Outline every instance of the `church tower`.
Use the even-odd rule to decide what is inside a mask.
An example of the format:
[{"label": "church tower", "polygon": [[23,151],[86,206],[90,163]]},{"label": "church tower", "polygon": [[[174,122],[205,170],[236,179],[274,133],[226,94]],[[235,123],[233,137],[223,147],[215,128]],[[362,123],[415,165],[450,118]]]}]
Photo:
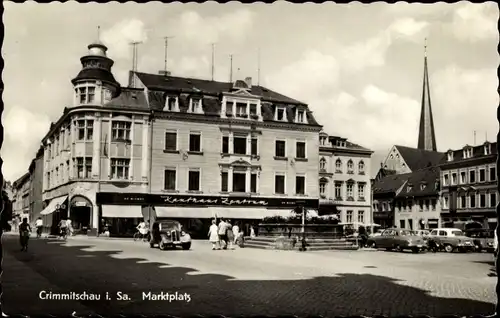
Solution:
[{"label": "church tower", "polygon": [[114,61],[107,57],[106,53],[108,48],[99,40],[99,28],[98,26],[98,40],[88,46],[88,52],[86,56],[81,57],[82,70],[78,74],[72,81],[74,92],[73,106],[75,107],[84,105],[99,106],[103,105],[114,97],[118,96],[120,92],[120,85],[115,79],[111,71]]},{"label": "church tower", "polygon": [[427,38],[424,48],[424,69],[423,88],[421,108],[421,112],[419,128],[418,143],[418,149],[430,151],[437,151],[435,136],[434,125],[431,105],[430,90],[430,86],[428,73],[427,56]]}]

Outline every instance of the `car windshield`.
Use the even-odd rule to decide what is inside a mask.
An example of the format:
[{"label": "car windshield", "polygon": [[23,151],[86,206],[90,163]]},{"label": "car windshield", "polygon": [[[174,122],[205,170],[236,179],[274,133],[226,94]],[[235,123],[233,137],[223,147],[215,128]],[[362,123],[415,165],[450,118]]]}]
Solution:
[{"label": "car windshield", "polygon": [[452,233],[451,234],[454,236],[463,236],[463,232],[460,230],[454,230],[450,232]]},{"label": "car windshield", "polygon": [[167,221],[164,221],[160,222],[160,230],[164,230],[168,229],[177,228],[179,227],[179,223],[178,223],[174,221],[169,222]]},{"label": "car windshield", "polygon": [[404,236],[415,235],[413,231],[406,230],[402,230],[400,233],[401,236]]}]

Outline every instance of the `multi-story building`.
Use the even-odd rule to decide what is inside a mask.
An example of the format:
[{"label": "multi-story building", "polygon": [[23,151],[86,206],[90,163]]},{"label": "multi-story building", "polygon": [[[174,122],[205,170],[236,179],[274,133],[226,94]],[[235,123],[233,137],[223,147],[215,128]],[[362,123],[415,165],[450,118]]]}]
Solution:
[{"label": "multi-story building", "polygon": [[440,193],[439,174],[439,168],[435,167],[431,167],[412,172],[409,174],[401,175],[399,180],[404,180],[404,183],[395,196],[394,205],[394,224],[399,227],[413,230],[439,228],[441,224],[440,219],[441,204],[439,204]]},{"label": "multi-story building", "polygon": [[392,174],[376,179],[372,185],[373,197],[373,219],[374,223],[379,225],[383,228],[391,227],[396,225],[395,220],[395,200],[396,198],[402,190],[408,175],[404,174]]},{"label": "multi-story building", "polygon": [[18,222],[27,217],[29,222],[29,200],[30,190],[29,173],[25,173],[25,174],[15,181],[12,186],[13,194],[12,204],[13,206],[13,218],[17,219]]},{"label": "multi-story building", "polygon": [[461,149],[457,150],[449,150],[446,154],[446,161],[440,165],[441,170],[442,198],[443,205],[441,214],[442,220],[445,226],[461,227],[467,222],[474,221],[481,223],[484,227],[496,228],[497,224],[496,206],[498,202],[497,177],[496,163],[497,155],[496,143],[485,142],[483,145],[471,146],[467,145]]},{"label": "multi-story building", "polygon": [[320,135],[319,156],[319,186],[320,204],[321,214],[329,214],[340,213],[339,218],[341,222],[348,223],[362,223],[367,224],[372,222],[371,199],[370,170],[370,162],[372,151],[351,142],[344,138],[329,135],[321,131]]},{"label": "multi-story building", "polygon": [[37,218],[41,216],[40,214],[44,207],[42,195],[43,191],[43,180],[44,176],[43,172],[44,162],[43,157],[44,151],[43,147],[40,147],[31,163],[29,167],[29,179],[30,187],[29,204],[29,220],[33,223]]},{"label": "multi-story building", "polygon": [[212,217],[253,220],[277,214],[287,214],[299,204],[316,210],[318,206],[319,125],[305,104],[260,86],[252,84],[250,79],[228,83],[160,75],[131,72],[129,87],[120,87],[111,73],[113,61],[106,56],[107,47],[99,42],[89,45],[89,54],[81,58],[83,68],[72,82],[74,86],[74,101],[43,139],[44,151],[44,164],[43,198],[46,206],[42,213],[49,223],[56,223],[62,217],[70,217],[75,228],[102,230],[105,221],[113,234],[135,228],[140,219],[168,218],[193,221],[185,226],[202,228],[209,223]]}]

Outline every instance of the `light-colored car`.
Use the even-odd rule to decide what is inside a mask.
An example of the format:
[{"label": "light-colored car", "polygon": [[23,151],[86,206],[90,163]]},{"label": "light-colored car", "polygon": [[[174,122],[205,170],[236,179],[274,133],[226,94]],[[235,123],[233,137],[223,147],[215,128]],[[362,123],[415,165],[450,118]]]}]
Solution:
[{"label": "light-colored car", "polygon": [[473,241],[471,238],[465,236],[464,232],[462,230],[454,228],[439,228],[437,229],[433,229],[430,233],[428,240],[436,242],[438,245],[443,247],[445,251],[450,253],[456,250],[461,251],[473,251],[475,248]]},{"label": "light-colored car", "polygon": [[387,229],[382,232],[381,235],[377,236],[370,237],[367,242],[367,245],[373,248],[384,248],[387,250],[397,250],[395,251],[411,250],[416,253],[422,250],[426,249],[426,244],[422,237],[414,235],[413,231],[404,229],[393,228]]}]

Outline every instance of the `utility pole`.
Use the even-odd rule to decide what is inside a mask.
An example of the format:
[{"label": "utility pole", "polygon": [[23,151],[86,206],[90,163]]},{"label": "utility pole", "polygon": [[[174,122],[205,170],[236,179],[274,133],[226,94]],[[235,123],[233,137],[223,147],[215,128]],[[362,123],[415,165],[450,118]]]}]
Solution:
[{"label": "utility pole", "polygon": [[164,68],[165,76],[167,76],[168,72],[167,74],[168,68],[167,69],[168,63],[168,40],[174,38],[174,36],[166,36],[164,37],[165,43],[165,53]]},{"label": "utility pole", "polygon": [[230,58],[230,83],[234,82],[233,81],[233,56],[231,53]]},{"label": "utility pole", "polygon": [[212,58],[211,63],[212,61],[211,70],[211,80],[214,81],[214,65],[215,49],[215,43],[213,43],[211,44],[212,50],[212,56],[211,56]]},{"label": "utility pole", "polygon": [[[132,67],[132,71],[135,72],[137,71],[138,57],[138,45],[143,43],[140,41],[134,41],[136,42],[131,42],[130,45],[132,45],[133,51]],[[132,76],[132,80],[131,85],[134,89],[135,87],[135,83],[134,76]]]}]

